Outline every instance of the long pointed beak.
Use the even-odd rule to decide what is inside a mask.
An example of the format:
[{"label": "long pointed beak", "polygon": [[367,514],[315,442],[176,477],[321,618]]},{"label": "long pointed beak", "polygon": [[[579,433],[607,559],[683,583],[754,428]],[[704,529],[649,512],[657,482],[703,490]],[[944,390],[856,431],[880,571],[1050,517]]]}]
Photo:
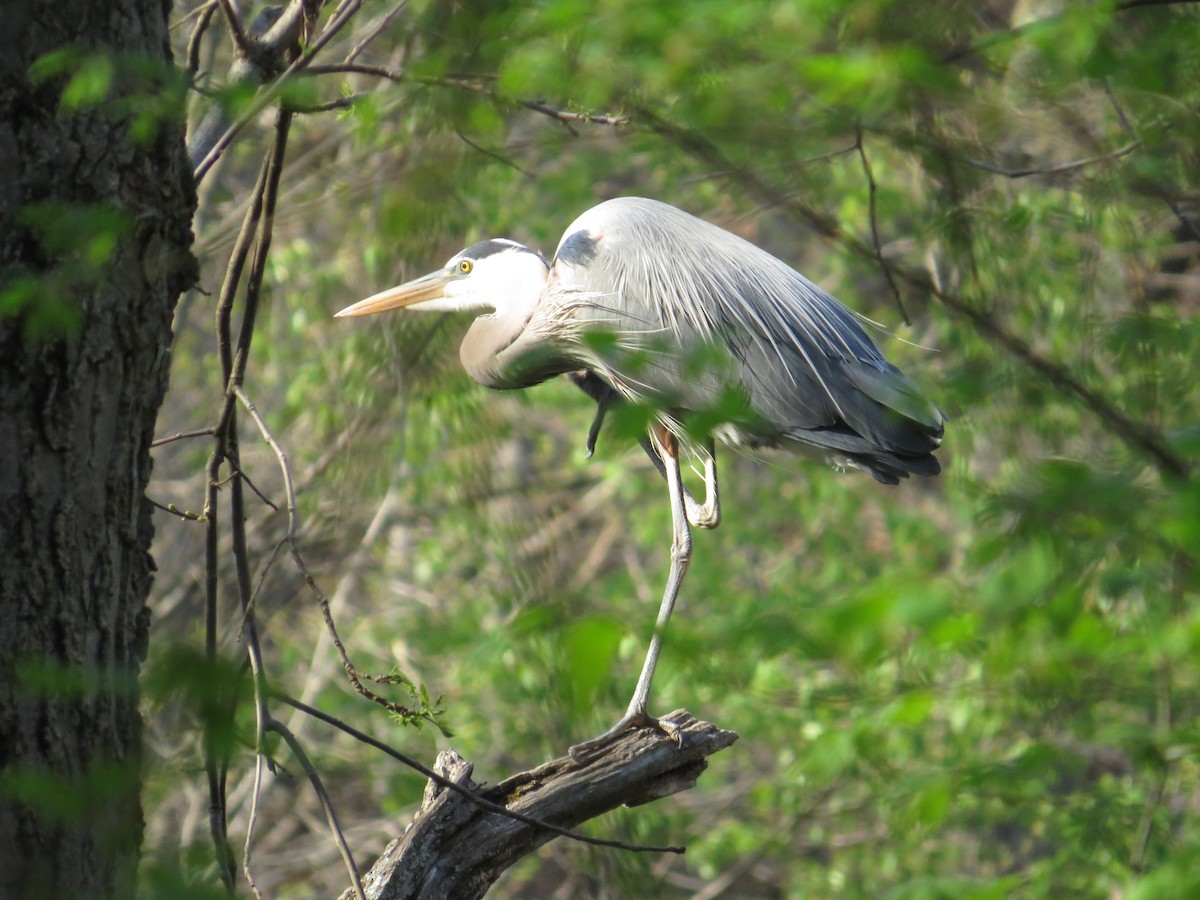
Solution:
[{"label": "long pointed beak", "polygon": [[383,291],[349,306],[336,313],[334,317],[346,317],[368,315],[406,307],[425,302],[442,298],[449,276],[443,269],[423,277]]}]

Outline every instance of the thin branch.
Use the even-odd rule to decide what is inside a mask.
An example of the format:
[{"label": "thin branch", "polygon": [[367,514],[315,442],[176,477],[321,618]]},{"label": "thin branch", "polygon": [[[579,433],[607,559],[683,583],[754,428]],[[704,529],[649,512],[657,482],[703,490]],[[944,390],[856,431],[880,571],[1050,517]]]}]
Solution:
[{"label": "thin branch", "polygon": [[260,500],[274,511],[278,511],[278,506],[263,493],[244,470],[240,466],[240,460],[234,461],[231,453],[229,460],[230,466],[232,470],[232,474],[229,480],[230,482],[239,481],[244,482]]},{"label": "thin branch", "polygon": [[[486,96],[496,103],[505,105],[514,104],[539,113],[566,124],[594,124],[618,127],[630,124],[632,118],[628,115],[593,114],[568,111],[553,107],[541,101],[507,98],[497,93],[494,87],[474,77],[448,75],[438,78],[423,77],[411,79],[425,85],[455,88]],[[348,73],[370,75],[397,82],[410,78],[403,71],[379,66],[343,63],[339,64],[307,67],[306,73],[313,75]]]},{"label": "thin branch", "polygon": [[[265,161],[263,185],[263,214],[259,224],[258,237],[246,282],[246,299],[233,360],[233,367],[228,376],[226,402],[231,404],[236,400],[246,404],[260,428],[266,426],[241,388],[253,336],[275,221],[275,208],[293,115],[282,108],[276,117],[275,140]],[[242,611],[241,630],[253,676],[257,759],[263,761],[265,734],[273,720],[266,705],[266,675],[252,602],[257,593],[251,590],[250,560],[246,548],[246,518],[242,484],[250,484],[253,491],[265,498],[240,469],[239,445],[234,416],[229,415],[229,461],[239,472],[230,500],[234,560]],[[250,868],[250,835],[241,861],[243,870]],[[293,748],[307,768],[307,758],[297,744]],[[342,837],[334,816],[331,821],[336,839]],[[316,786],[319,794],[323,791],[317,778]],[[289,501],[294,508],[295,498],[289,494]]]},{"label": "thin branch", "polygon": [[289,540],[288,544],[292,557],[306,584],[318,602],[326,628],[334,645],[338,652],[341,664],[351,684],[359,695],[379,705],[405,720],[411,719],[417,714],[410,708],[381,696],[368,689],[362,681],[367,680],[382,684],[391,684],[395,680],[387,676],[377,676],[361,672],[352,664],[335,624],[328,597],[321,589],[306,564],[295,540]]},{"label": "thin branch", "polygon": [[[256,761],[250,816],[243,851],[243,871],[252,890],[257,898],[261,896],[251,870],[251,850],[262,784],[262,773],[265,765],[275,771],[266,754],[265,735],[272,720],[267,705],[268,691],[262,652],[253,611],[253,596],[249,596],[249,566],[246,557],[244,523],[240,529],[236,525],[233,532],[235,552],[237,556],[237,571],[243,608],[242,633],[253,678],[255,718],[256,722],[255,739]],[[238,507],[231,503],[231,511],[236,514]],[[240,502],[240,498],[235,492],[235,496]]]},{"label": "thin branch", "polygon": [[289,729],[282,722],[272,719],[267,724],[267,729],[280,735],[290,748],[304,769],[319,799],[333,838],[349,874],[355,895],[360,900],[367,900],[351,850],[338,821],[336,811],[316,769],[298,741]]},{"label": "thin branch", "polygon": [[195,513],[177,508],[174,504],[167,504],[165,505],[147,497],[150,503],[155,507],[166,512],[188,521],[204,522],[206,519],[204,515]]},{"label": "thin branch", "polygon": [[1074,394],[1120,440],[1148,455],[1156,464],[1162,474],[1186,481],[1190,474],[1190,465],[1170,450],[1160,432],[1148,425],[1132,418],[1084,383],[1063,366],[1037,353],[1028,342],[1007,330],[998,320],[961,297],[934,287],[925,274],[900,270],[898,275],[913,284],[922,285],[950,311],[970,321],[982,336],[1001,346],[1048,381]]},{"label": "thin branch", "polygon": [[[219,573],[218,474],[226,450],[223,430],[217,434],[206,468],[206,495],[203,515],[206,521],[205,538],[205,658],[210,667],[215,668],[217,656],[218,602]],[[209,826],[222,882],[230,896],[234,896],[234,862],[228,840],[224,780],[220,775],[216,751],[216,741],[211,732],[213,724],[209,722],[204,730],[204,764],[209,788]]]},{"label": "thin branch", "polygon": [[[854,142],[845,147],[798,160],[776,163],[759,167],[759,172],[764,172],[769,169],[786,170],[797,169],[815,163],[829,160],[844,155],[857,152],[857,146]],[[737,171],[722,170],[714,170],[681,179],[680,183],[693,185],[719,178],[728,178],[736,181]],[[762,209],[769,207],[774,208],[777,204],[762,204]]]},{"label": "thin branch", "polygon": [[[252,818],[257,814],[258,792],[261,786],[261,770],[266,755],[265,736],[267,725],[271,720],[266,700],[267,694],[263,658],[251,602],[250,569],[247,548],[244,505],[243,478],[234,483],[230,506],[232,549],[242,611],[241,632],[252,674],[253,692],[256,727],[255,731],[256,771],[252,804]],[[248,826],[243,855],[243,869],[254,892],[258,895],[257,886],[250,872],[250,851],[253,828],[252,823]],[[231,461],[238,459],[239,449],[236,434],[231,434],[229,448]],[[231,423],[231,430],[236,429],[236,418]]]},{"label": "thin branch", "polygon": [[557,109],[539,101],[523,100],[517,100],[519,105],[565,123],[582,123],[615,126],[621,126],[628,125],[632,119],[629,115],[607,115],[578,113]]},{"label": "thin branch", "polygon": [[344,64],[351,64],[363,51],[387,26],[398,14],[407,8],[409,0],[404,0],[396,5],[391,10],[384,14],[352,48],[344,60]]},{"label": "thin branch", "polygon": [[218,3],[225,18],[237,51],[239,55],[246,56],[251,55],[254,49],[230,0],[218,0]]},{"label": "thin branch", "polygon": [[[215,665],[217,653],[219,562],[218,488],[220,466],[227,461],[237,467],[236,421],[236,401],[228,386],[240,384],[244,375],[254,324],[265,260],[270,243],[270,228],[290,116],[281,112],[275,142],[260,171],[252,201],[233,249],[218,300],[215,325],[221,371],[226,389],[217,424],[213,429],[214,443],[206,469],[206,495],[204,512],[207,522],[205,545],[205,653],[210,665]],[[210,794],[210,827],[224,884],[232,895],[234,888],[234,860],[228,837],[226,817],[225,778],[228,760],[219,764],[211,735],[206,735],[204,754]],[[257,638],[253,631],[253,620],[244,615],[250,598],[249,572],[245,557],[244,528],[239,479],[235,484],[232,501],[235,513],[233,520],[235,552],[248,647],[257,653]],[[255,250],[236,351],[231,345],[231,325],[232,309],[243,270],[265,209],[266,220]]]},{"label": "thin branch", "polygon": [[1141,141],[1136,140],[1123,147],[1109,153],[1047,167],[1032,167],[1021,169],[1009,169],[987,162],[962,156],[963,161],[974,167],[1015,180],[1028,177],[1061,174],[1077,170],[1097,163],[1115,160],[1130,154],[1141,146]]},{"label": "thin branch", "polygon": [[383,752],[443,787],[466,798],[484,810],[542,829],[581,843],[635,852],[671,853],[680,854],[685,853],[685,848],[676,846],[653,846],[628,844],[620,841],[594,838],[566,829],[510,809],[500,804],[494,803],[425,766],[416,760],[344,722],[311,706],[284,694],[276,693],[275,698],[314,718],[339,729],[363,743]]},{"label": "thin branch", "polygon": [[309,115],[351,108],[366,95],[363,91],[332,100],[314,104],[294,104],[289,107],[290,111],[299,115]]},{"label": "thin branch", "polygon": [[266,562],[260,571],[257,582],[246,608],[243,613],[243,627],[247,618],[253,615],[257,607],[257,603],[269,573],[277,561],[280,552],[287,543],[288,539],[283,539],[277,542]]},{"label": "thin branch", "polygon": [[497,152],[489,150],[472,141],[461,132],[456,130],[455,133],[457,137],[473,149],[483,155],[499,162],[507,167],[511,168],[527,178],[536,178],[535,174],[521,167],[512,160]]},{"label": "thin branch", "polygon": [[[221,355],[226,383],[226,396],[221,418],[224,424],[225,456],[238,475],[231,492],[231,543],[242,613],[242,635],[253,678],[256,725],[256,772],[251,816],[256,815],[265,750],[265,735],[273,720],[267,707],[266,675],[252,603],[258,592],[252,590],[246,532],[243,484],[248,484],[261,497],[266,500],[241,469],[235,405],[239,400],[247,406],[260,429],[266,427],[241,388],[253,336],[267,257],[270,250],[275,208],[291,120],[291,114],[281,109],[277,117],[275,139],[264,163],[259,182],[261,216],[257,216],[258,236],[248,275],[243,314],[236,347],[231,356],[229,349],[229,320],[227,314],[221,321],[220,341],[225,349]],[[257,897],[258,891],[250,869],[253,826],[248,829],[243,856],[243,870]],[[311,767],[299,746],[292,737],[293,750],[306,766]],[[314,773],[310,773],[319,795],[324,791]],[[344,841],[333,817],[331,821],[337,839]],[[352,878],[357,876],[351,859]],[[294,509],[294,495],[288,495]]]},{"label": "thin branch", "polygon": [[1142,875],[1145,870],[1145,862],[1153,832],[1155,814],[1162,804],[1170,774],[1170,765],[1164,764],[1161,770],[1153,792],[1147,803],[1140,825],[1137,847],[1135,854],[1130,866],[1132,872],[1136,875]]},{"label": "thin branch", "polygon": [[[228,387],[233,371],[232,343],[230,322],[234,300],[241,281],[241,276],[253,245],[254,238],[262,212],[269,166],[269,162],[264,160],[248,207],[229,259],[219,295],[216,312],[218,351],[222,372],[223,386]],[[232,412],[233,406],[227,395],[223,400],[221,417],[214,431],[219,436],[225,426],[225,418]]]},{"label": "thin branch", "polygon": [[174,33],[180,29],[189,22],[197,18],[205,12],[217,2],[217,0],[204,0],[206,1],[190,10],[169,25],[169,32]]},{"label": "thin branch", "polygon": [[[979,53],[990,49],[1001,43],[1015,40],[1036,28],[1040,28],[1062,18],[1063,13],[1053,13],[1036,19],[1024,22],[1005,31],[985,33],[982,37],[952,48],[942,55],[938,61],[942,64],[951,64],[958,63]],[[1119,13],[1148,7],[1193,4],[1199,0],[1124,0],[1113,7],[1113,13]]]},{"label": "thin branch", "polygon": [[293,539],[297,530],[297,509],[294,485],[286,452],[276,440],[260,413],[239,384],[235,384],[232,388],[233,394],[242,404],[257,426],[264,440],[275,454],[279,463],[285,488],[288,523],[286,540]]},{"label": "thin branch", "polygon": [[369,75],[399,82],[405,78],[405,74],[399,70],[373,65],[345,62],[336,64],[307,66],[304,71],[304,75],[315,76],[334,74],[358,74]]},{"label": "thin branch", "polygon": [[179,432],[169,437],[153,440],[150,446],[152,448],[168,444],[177,441],[196,437],[209,436],[213,435],[214,429],[210,427],[187,432]]},{"label": "thin branch", "polygon": [[188,63],[187,70],[194,75],[198,71],[200,63],[199,59],[202,39],[215,13],[218,0],[211,0],[207,5],[197,10],[198,18],[189,40],[186,54]]},{"label": "thin branch", "polygon": [[1141,8],[1157,6],[1165,6],[1189,4],[1198,2],[1198,0],[1125,0],[1114,7],[1114,11],[1121,12]]},{"label": "thin branch", "polygon": [[274,437],[262,416],[244,391],[241,385],[234,385],[232,389],[235,397],[241,402],[257,426],[265,441],[275,454],[279,463],[285,488],[288,519],[287,531],[284,538],[277,542],[267,562],[260,572],[257,584],[243,612],[244,620],[251,618],[268,573],[274,565],[283,546],[294,538],[297,530],[297,509],[293,479],[286,452]]},{"label": "thin branch", "polygon": [[[245,304],[234,361],[226,386],[227,391],[242,383],[250,349],[267,261],[271,245],[275,210],[287,142],[292,116],[288,111],[280,109],[277,117],[275,141],[265,163],[263,174],[263,214],[260,235],[255,247],[247,280]],[[234,396],[227,396],[227,404],[233,404]]]},{"label": "thin branch", "polygon": [[869,219],[876,261],[882,270],[892,293],[904,324],[911,327],[911,320],[890,268],[883,256],[878,227],[876,198],[877,186],[864,148],[862,131],[860,127],[856,133],[855,144],[868,185],[869,211]]},{"label": "thin branch", "polygon": [[[1196,240],[1200,240],[1200,226],[1188,216],[1184,212],[1182,208],[1167,191],[1158,185],[1151,183],[1151,188],[1171,210],[1185,230],[1189,232]],[[1135,143],[1140,143],[1133,125],[1109,84],[1105,80],[1104,85],[1105,91],[1123,129],[1129,135],[1135,139]]]},{"label": "thin branch", "polygon": [[259,746],[256,751],[254,782],[252,787],[250,808],[244,845],[242,870],[248,884],[256,900],[264,900],[252,872],[252,844],[257,822],[262,783],[262,779],[266,758]]}]

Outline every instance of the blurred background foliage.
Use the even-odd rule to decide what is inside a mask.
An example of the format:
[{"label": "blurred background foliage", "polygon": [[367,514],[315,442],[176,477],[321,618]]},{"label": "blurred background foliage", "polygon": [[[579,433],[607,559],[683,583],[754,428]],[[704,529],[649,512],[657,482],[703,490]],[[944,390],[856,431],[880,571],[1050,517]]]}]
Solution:
[{"label": "blurred background foliage", "polygon": [[[552,252],[565,225],[586,208],[613,195],[647,195],[673,203],[759,243],[883,326],[881,345],[949,414],[942,477],[891,488],[799,458],[722,456],[725,524],[701,534],[654,687],[658,711],[684,707],[741,735],[689,793],[592,822],[592,834],[689,847],[686,857],[633,856],[556,841],[509,872],[496,897],[1179,897],[1200,895],[1200,778],[1198,750],[1200,488],[1188,473],[1200,448],[1200,325],[1200,6],[1193,4],[898,0],[417,2],[408,3],[358,59],[398,75],[324,74],[305,81],[306,103],[348,98],[342,111],[302,115],[292,130],[268,282],[246,388],[288,452],[298,481],[303,547],[332,603],[353,661],[369,671],[400,670],[444,700],[447,739],[435,727],[403,728],[349,690],[302,579],[283,563],[273,569],[257,605],[273,682],[426,762],[451,743],[487,782],[535,764],[615,721],[636,678],[665,575],[671,528],[663,484],[634,443],[610,425],[590,461],[583,450],[593,406],[564,379],[518,394],[485,393],[459,369],[456,345],[468,321],[410,314],[346,323],[330,316],[348,303],[430,269],[476,239],[506,235]],[[253,764],[252,709],[214,710],[206,691],[240,674],[236,590],[228,589],[223,673],[200,663],[202,532],[192,522],[159,520],[154,638],[146,684],[150,770],[145,893],[206,896],[214,882],[197,722],[224,722],[234,840],[244,830]],[[265,118],[204,181],[196,229],[204,281],[179,307],[172,383],[159,434],[209,427],[222,399],[211,324],[213,299],[266,139]],[[299,717],[290,722],[325,775],[361,865],[370,862],[416,807],[422,779],[379,754]],[[333,895],[344,877],[301,773],[286,757],[267,788],[255,858],[259,885],[278,898]],[[189,510],[200,507],[207,445],[180,440],[158,451],[153,497]],[[242,465],[265,495],[281,498],[275,458],[245,429]],[[252,514],[251,550],[261,566],[285,526],[265,505]],[[629,118],[620,126],[560,120],[530,107]],[[202,73],[226,71],[228,39],[207,44]],[[368,2],[345,51],[391,8]],[[181,54],[190,22],[175,29]]]}]

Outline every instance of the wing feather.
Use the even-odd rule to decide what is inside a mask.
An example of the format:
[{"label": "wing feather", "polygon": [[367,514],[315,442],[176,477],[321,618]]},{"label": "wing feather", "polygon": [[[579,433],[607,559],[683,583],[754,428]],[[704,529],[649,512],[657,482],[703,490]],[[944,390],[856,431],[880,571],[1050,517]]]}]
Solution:
[{"label": "wing feather", "polygon": [[[741,439],[756,445],[792,440],[835,451],[887,482],[912,472],[929,475],[938,466],[930,455],[942,438],[942,414],[899,369],[888,363],[854,316],[842,303],[789,266],[747,241],[664,203],[641,198],[623,198],[603,203],[581,216],[566,231],[553,267],[565,297],[585,298],[572,305],[571,314],[582,329],[594,327],[613,331],[623,356],[600,356],[596,366],[626,395],[663,397],[685,410],[716,402],[730,386],[744,391],[755,423],[740,423]],[[727,363],[692,372],[687,357],[707,345],[723,347]]]}]

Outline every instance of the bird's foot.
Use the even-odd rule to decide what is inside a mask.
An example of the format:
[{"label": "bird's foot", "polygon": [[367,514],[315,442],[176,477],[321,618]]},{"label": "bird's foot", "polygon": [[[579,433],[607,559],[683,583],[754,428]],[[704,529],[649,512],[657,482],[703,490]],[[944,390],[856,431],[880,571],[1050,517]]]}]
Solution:
[{"label": "bird's foot", "polygon": [[656,728],[677,743],[681,743],[680,730],[672,721],[651,717],[645,710],[629,710],[616,724],[597,737],[569,747],[567,751],[573,760],[582,761],[592,756],[610,744],[627,731],[645,727]]}]

